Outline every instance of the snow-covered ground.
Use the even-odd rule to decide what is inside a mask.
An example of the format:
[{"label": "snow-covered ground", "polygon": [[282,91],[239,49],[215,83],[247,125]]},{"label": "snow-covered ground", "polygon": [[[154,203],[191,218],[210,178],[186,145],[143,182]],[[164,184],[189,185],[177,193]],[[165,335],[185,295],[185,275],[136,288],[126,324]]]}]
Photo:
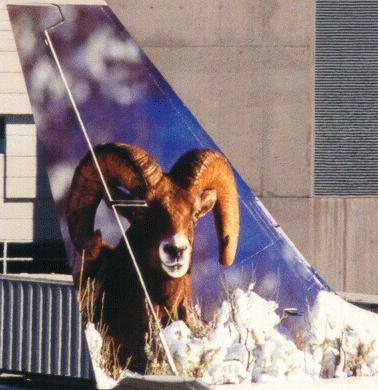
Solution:
[{"label": "snow-covered ground", "polygon": [[[180,375],[187,377],[195,377],[209,385],[237,384],[243,386],[254,382],[261,383],[283,381],[309,380],[317,378],[336,378],[354,376],[367,376],[378,375],[378,316],[353,306],[331,292],[320,292],[309,316],[310,320],[308,330],[295,341],[277,330],[277,326],[282,319],[276,314],[277,304],[262,298],[253,291],[252,285],[247,292],[236,288],[222,304],[212,324],[199,324],[191,330],[183,321],[175,321],[164,329],[164,334]],[[101,369],[101,337],[90,323],[86,331],[94,364],[96,378],[100,388],[112,388],[117,383]],[[145,352],[153,359],[148,344]],[[126,371],[121,375],[122,379],[132,373]]]},{"label": "snow-covered ground", "polygon": [[92,364],[98,388],[101,389],[111,389],[117,385],[117,381],[109,376],[102,367],[101,349],[103,342],[102,338],[99,332],[95,328],[94,323],[88,323],[86,327],[85,332],[92,362]]}]

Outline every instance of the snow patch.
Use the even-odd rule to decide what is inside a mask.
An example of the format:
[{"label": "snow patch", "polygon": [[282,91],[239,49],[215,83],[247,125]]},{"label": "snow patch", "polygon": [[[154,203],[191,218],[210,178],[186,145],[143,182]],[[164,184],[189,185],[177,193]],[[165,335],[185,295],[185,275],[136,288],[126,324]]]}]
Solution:
[{"label": "snow patch", "polygon": [[310,328],[306,336],[307,347],[317,364],[322,364],[322,377],[336,377],[363,376],[378,375],[378,315],[357,307],[348,303],[332,292],[321,291],[316,300],[310,316]]},{"label": "snow patch", "polygon": [[95,328],[94,323],[88,323],[86,327],[85,332],[94,372],[97,385],[97,388],[102,389],[112,389],[117,385],[117,381],[112,378],[102,369],[101,364],[101,351],[103,340],[100,334]]},{"label": "snow patch", "polygon": [[173,323],[164,329],[164,333],[169,347],[179,370],[181,375],[196,375],[208,384],[239,384],[245,382],[265,382],[278,379],[301,378],[306,376],[304,352],[299,350],[290,339],[278,332],[276,328],[281,319],[276,312],[278,306],[276,302],[263,299],[253,291],[253,285],[245,292],[240,289],[234,290],[222,304],[216,316],[215,322],[204,337],[196,337],[184,323],[180,321]]},{"label": "snow patch", "polygon": [[[236,289],[230,293],[219,309],[212,323],[204,323],[198,319],[196,325],[190,328],[182,321],[174,321],[163,330],[167,343],[180,375],[197,378],[209,385],[234,384],[247,384],[253,382],[270,382],[325,378],[378,375],[378,316],[353,306],[332,293],[323,291],[319,293],[311,311],[307,314],[309,319],[308,329],[295,340],[279,332],[278,326],[282,320],[277,313],[278,306],[276,302],[263,299],[253,291],[253,285],[246,291]],[[88,324],[86,331],[97,381],[102,388],[112,388],[117,382],[101,370],[101,337],[92,324]],[[146,345],[148,359],[156,359],[150,346]],[[130,376],[130,372],[126,370],[120,377]],[[165,367],[169,366],[162,364],[158,368]]]},{"label": "snow patch", "polygon": [[214,322],[204,337],[198,337],[181,321],[172,323],[164,331],[170,349],[180,372],[184,375],[194,375],[210,385],[225,384],[236,384],[252,382],[268,382],[338,377],[378,375],[378,316],[349,304],[333,293],[323,291],[319,293],[312,310],[308,315],[310,329],[295,340],[279,332],[277,326],[282,321],[276,311],[278,307],[276,302],[266,300],[253,292],[253,285],[246,292],[239,289],[234,290],[222,304]]}]

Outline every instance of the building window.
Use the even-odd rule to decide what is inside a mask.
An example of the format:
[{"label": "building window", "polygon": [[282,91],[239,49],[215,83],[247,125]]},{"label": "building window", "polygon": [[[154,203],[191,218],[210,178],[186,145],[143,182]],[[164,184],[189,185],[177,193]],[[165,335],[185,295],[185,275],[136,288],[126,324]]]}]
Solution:
[{"label": "building window", "polygon": [[71,272],[67,262],[67,258],[64,246],[62,241],[39,241],[37,242],[0,242],[0,273],[7,274],[8,272],[12,274],[25,272],[30,273],[51,273],[70,274]]},{"label": "building window", "polygon": [[339,1],[317,0],[316,20],[315,91],[315,176],[314,190],[316,195],[361,196],[378,196],[378,25],[378,1]]}]

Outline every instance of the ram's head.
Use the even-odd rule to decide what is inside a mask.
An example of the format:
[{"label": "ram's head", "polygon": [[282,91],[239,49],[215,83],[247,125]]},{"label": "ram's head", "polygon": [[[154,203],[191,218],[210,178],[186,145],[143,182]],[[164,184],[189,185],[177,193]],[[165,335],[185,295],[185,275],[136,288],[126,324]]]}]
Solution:
[{"label": "ram's head", "polygon": [[[118,209],[130,222],[131,226],[127,234],[139,261],[151,268],[171,278],[179,278],[186,274],[191,267],[192,251],[195,227],[198,220],[214,208],[215,219],[218,235],[221,264],[230,265],[234,260],[237,247],[239,228],[239,216],[238,195],[232,170],[224,156],[215,150],[194,150],[187,153],[178,160],[169,173],[163,173],[159,165],[150,155],[140,148],[125,144],[116,144],[112,143],[94,147],[99,167],[114,199],[141,199],[146,201],[147,208],[122,208]],[[85,253],[85,260],[96,259],[106,244],[102,241],[101,233],[93,230],[96,211],[101,199],[106,199],[106,195],[92,156],[88,154],[77,167],[72,184],[68,204],[68,224],[71,237],[79,253]]]}]

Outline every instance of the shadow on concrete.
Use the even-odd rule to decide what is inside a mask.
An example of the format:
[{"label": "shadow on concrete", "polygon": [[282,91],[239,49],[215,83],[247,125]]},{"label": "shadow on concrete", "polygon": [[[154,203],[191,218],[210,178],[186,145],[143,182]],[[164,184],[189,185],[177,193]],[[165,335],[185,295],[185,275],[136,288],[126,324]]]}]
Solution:
[{"label": "shadow on concrete", "polygon": [[96,390],[95,382],[89,380],[75,379],[74,378],[58,377],[39,375],[33,375],[29,376],[9,374],[0,374],[0,390],[10,389],[14,390],[23,389],[35,389],[42,390],[40,389],[57,390]]},{"label": "shadow on concrete", "polygon": [[121,381],[114,389],[135,390],[201,390],[207,390],[210,388],[196,380],[190,379],[180,378],[173,376],[145,376],[142,378],[127,378]]}]

